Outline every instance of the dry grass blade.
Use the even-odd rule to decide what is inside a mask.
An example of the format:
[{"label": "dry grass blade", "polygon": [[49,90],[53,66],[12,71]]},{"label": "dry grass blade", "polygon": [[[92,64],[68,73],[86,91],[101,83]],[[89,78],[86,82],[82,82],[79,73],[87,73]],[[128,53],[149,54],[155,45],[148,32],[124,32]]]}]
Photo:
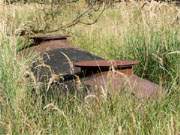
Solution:
[{"label": "dry grass blade", "polygon": [[74,74],[74,67],[73,63],[70,59],[64,52],[60,52],[64,57],[65,55],[65,57],[68,61],[68,63],[70,67],[70,73],[73,74]]}]

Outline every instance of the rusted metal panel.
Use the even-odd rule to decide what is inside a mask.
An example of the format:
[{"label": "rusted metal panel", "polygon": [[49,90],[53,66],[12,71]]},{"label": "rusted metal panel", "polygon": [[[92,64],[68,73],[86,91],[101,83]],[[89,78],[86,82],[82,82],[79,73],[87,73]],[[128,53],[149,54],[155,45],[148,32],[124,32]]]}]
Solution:
[{"label": "rusted metal panel", "polygon": [[110,67],[112,66],[116,68],[121,67],[133,67],[131,66],[135,65],[139,63],[137,61],[123,60],[98,60],[94,61],[90,60],[92,61],[82,61],[75,63],[75,66],[80,67]]},{"label": "rusted metal panel", "polygon": [[[96,56],[88,52],[81,49],[77,48],[70,44],[67,38],[69,37],[67,36],[60,36],[62,35],[55,36],[51,36],[47,35],[49,36],[40,36],[32,37],[32,38],[34,41],[33,45],[25,49],[23,49],[20,53],[19,51],[19,55],[29,55],[27,54],[31,52],[35,52],[39,53],[42,59],[42,61],[40,62],[35,62],[35,64],[33,66],[33,72],[34,70],[36,74],[41,74],[36,76],[41,76],[44,74],[40,71],[47,71],[47,67],[39,67],[40,63],[44,63],[44,65],[48,65],[51,69],[51,72],[58,74],[63,74],[63,75],[75,73],[80,72],[80,68],[76,67],[74,67],[73,63],[78,61],[85,60],[102,60],[102,58],[98,56]],[[37,69],[37,67],[42,69],[46,69],[46,70],[41,70]]]},{"label": "rusted metal panel", "polygon": [[31,37],[32,41],[33,40],[31,45],[26,47],[27,48],[23,48],[19,53],[19,54],[24,55],[28,55],[28,53],[34,52],[42,54],[43,53],[47,52],[47,51],[59,48],[69,48],[71,47],[72,49],[72,46],[69,41],[68,38],[68,36],[63,36],[60,35],[56,36],[41,36]]},{"label": "rusted metal panel", "polygon": [[37,44],[41,43],[42,42],[49,41],[54,40],[52,41],[59,40],[67,40],[68,37],[71,37],[67,35],[43,35],[39,36],[35,36],[30,38],[33,39],[34,43]]},{"label": "rusted metal panel", "polygon": [[101,59],[103,58],[94,55],[90,53],[79,49],[73,48],[58,48],[60,49],[55,49],[48,51],[43,55],[43,59],[45,64],[50,65],[54,72],[62,74],[74,74],[81,71],[79,67],[74,67],[73,63],[78,61],[85,60],[96,60]]},{"label": "rusted metal panel", "polygon": [[101,72],[112,70],[114,69],[119,70],[124,73],[128,75],[131,75],[133,72],[133,65],[135,65],[139,63],[136,61],[120,60],[115,60],[111,61],[107,60],[96,60],[92,61],[92,60],[90,61],[82,61],[74,63],[75,67],[77,67],[81,68],[81,72],[84,72],[86,74],[91,74]]},{"label": "rusted metal panel", "polygon": [[78,48],[74,47],[69,42],[67,38],[67,36],[41,36],[37,37],[33,37],[34,43],[32,46],[21,51],[20,53],[25,54],[25,55],[30,52],[35,52],[39,53],[41,58],[42,58],[41,61],[37,60],[36,59],[32,66],[32,70],[37,78],[38,81],[42,81],[46,79],[46,80],[50,77],[51,73],[60,74],[64,76],[65,75],[70,75],[75,74],[80,72],[80,68],[73,65],[74,62],[76,62],[84,60],[102,60],[102,58],[98,56],[96,56],[88,52]]},{"label": "rusted metal panel", "polygon": [[[133,71],[132,66],[139,63],[136,61],[119,61],[121,60],[115,61],[111,61],[100,60],[96,61],[84,61],[75,63],[75,66],[80,67],[82,68],[80,69],[91,71],[91,70],[95,71],[95,68],[99,68],[100,69],[99,72],[91,72],[91,74],[88,74],[87,78],[85,79],[84,80],[83,84],[90,87],[88,88],[98,91],[102,89],[109,89],[113,91],[114,90],[118,91],[119,90],[126,89],[130,90],[133,94],[140,98],[154,96],[157,91],[159,87],[159,86],[147,80],[139,78],[139,77],[133,74]],[[114,66],[116,70],[112,71],[114,70],[107,69],[112,66]],[[105,67],[109,67],[105,69]]]},{"label": "rusted metal panel", "polygon": [[134,75],[134,74],[129,76],[120,71],[114,71],[116,72],[110,71],[106,72],[100,73],[99,74],[95,74],[87,78],[83,81],[84,86],[88,86],[88,88],[94,91],[101,91],[102,89],[114,91],[127,90],[134,94],[136,97],[141,98],[149,97],[153,96],[157,93],[160,88],[158,85],[147,80],[139,78],[138,76]]},{"label": "rusted metal panel", "polygon": [[53,40],[51,41],[43,42],[37,45],[33,45],[28,47],[29,48],[23,49],[23,50],[19,52],[19,54],[24,55],[28,55],[28,53],[30,53],[34,52],[40,54],[44,53],[51,50],[61,48],[67,48],[71,47],[68,42],[67,40],[57,40],[53,41]]}]

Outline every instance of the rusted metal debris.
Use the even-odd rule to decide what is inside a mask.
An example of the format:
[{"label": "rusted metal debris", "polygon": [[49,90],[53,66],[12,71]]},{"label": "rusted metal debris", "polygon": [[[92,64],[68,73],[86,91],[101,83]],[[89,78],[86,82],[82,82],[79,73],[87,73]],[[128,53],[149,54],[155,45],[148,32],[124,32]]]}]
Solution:
[{"label": "rusted metal debris", "polygon": [[[88,52],[84,51],[74,48],[57,48],[59,49],[55,49],[47,51],[47,52],[42,54],[43,61],[44,64],[49,66],[50,67],[52,71],[51,72],[56,74],[60,74],[64,76],[65,75],[71,75],[76,74],[80,72],[80,68],[73,65],[73,62],[83,60],[94,60],[101,59],[100,57],[93,55]],[[44,76],[42,75],[45,74],[43,70],[39,70],[39,68],[34,68],[36,67],[40,64],[38,63],[43,63],[41,62],[35,62],[33,66],[33,72],[37,74],[35,75],[41,74],[41,76],[39,76],[38,80],[43,80]],[[47,69],[45,72],[47,73],[47,70],[49,71],[50,70],[46,67],[40,67]]]},{"label": "rusted metal debris", "polygon": [[74,65],[78,67],[110,67],[112,66],[116,68],[127,67],[133,67],[131,66],[135,65],[139,63],[136,61],[120,60],[109,60],[111,61],[105,60],[98,60],[94,61],[84,61],[76,62]]},{"label": "rusted metal debris", "polygon": [[111,70],[121,70],[121,72],[126,73],[124,74],[131,75],[133,72],[133,65],[135,65],[139,63],[136,61],[120,60],[110,60],[112,61],[104,60],[94,60],[92,61],[82,61],[74,63],[74,66],[77,67],[81,68],[81,72],[83,72],[87,74],[88,73],[92,73],[103,72]]},{"label": "rusted metal debris", "polygon": [[71,76],[75,74],[79,74],[80,70],[80,68],[73,65],[74,62],[89,60],[102,60],[104,59],[100,57],[78,48],[70,44],[67,38],[67,36],[62,36],[58,35],[60,36],[49,36],[45,37],[45,36],[36,37],[32,37],[33,41],[33,43],[30,47],[25,49],[20,52],[21,53],[25,55],[30,52],[35,52],[39,53],[43,61],[41,61],[35,60],[35,61],[32,66],[32,70],[34,73],[38,81],[42,81],[48,78],[52,73],[56,74],[60,74],[66,78],[74,78],[69,76]]},{"label": "rusted metal debris", "polygon": [[[115,60],[107,61],[100,57],[78,48],[70,44],[67,38],[69,36],[40,36],[38,37],[33,37],[34,43],[32,46],[21,51],[21,52],[25,52],[34,51],[38,52],[43,59],[43,63],[38,61],[34,62],[32,66],[32,71],[36,77],[37,81],[43,82],[48,79],[52,81],[52,74],[56,74],[59,78],[55,80],[57,88],[67,91],[73,89],[77,89],[77,82],[81,82],[81,86],[82,85],[87,88],[91,91],[93,90],[100,91],[103,87],[103,89],[116,90],[116,91],[128,88],[135,96],[142,98],[143,97],[149,97],[156,94],[159,88],[159,86],[147,80],[139,78],[138,76],[134,75],[133,70],[134,65],[139,63],[136,61],[131,61],[125,60],[123,61],[119,60]],[[80,79],[80,81],[76,80]]]},{"label": "rusted metal debris", "polygon": [[84,85],[93,90],[95,90],[95,91],[104,89],[105,90],[109,90],[109,89],[113,91],[122,90],[127,90],[129,91],[137,97],[139,98],[155,96],[157,94],[159,87],[158,85],[151,82],[147,80],[143,79],[142,79],[136,75],[133,74],[131,75],[124,73],[126,72],[118,71],[111,71],[94,74],[93,75],[88,77],[89,78],[83,81]]},{"label": "rusted metal debris", "polygon": [[42,36],[35,36],[30,38],[33,39],[36,45],[37,44],[38,44],[42,42],[48,41],[52,41],[53,39],[53,41],[58,40],[68,40],[66,39],[71,36],[66,35],[44,35]]},{"label": "rusted metal debris", "polygon": [[67,48],[72,47],[67,39],[70,36],[64,36],[58,35],[52,36],[46,35],[48,36],[39,36],[31,37],[30,40],[31,38],[33,42],[32,43],[29,47],[28,45],[26,49],[25,47],[22,51],[18,52],[25,55],[28,54],[30,52],[34,52],[34,51],[38,53],[42,53],[41,54],[46,52],[47,51],[59,48]]},{"label": "rusted metal debris", "polygon": [[[158,90],[159,86],[147,80],[141,78],[133,74],[133,66],[139,63],[136,61],[130,61],[126,60],[122,61],[120,60],[114,61],[99,60],[95,61],[82,61],[75,63],[75,66],[80,67],[82,72],[87,71],[90,73],[90,71],[99,71],[97,72],[91,72],[91,76],[89,73],[87,77],[83,82],[84,85],[87,86],[93,90],[97,89],[99,90],[104,89],[108,89],[108,87],[112,90],[120,90],[127,89],[131,90],[132,93],[138,97],[142,98],[143,97],[147,97],[155,95]],[[114,67],[115,71],[110,67]]]}]

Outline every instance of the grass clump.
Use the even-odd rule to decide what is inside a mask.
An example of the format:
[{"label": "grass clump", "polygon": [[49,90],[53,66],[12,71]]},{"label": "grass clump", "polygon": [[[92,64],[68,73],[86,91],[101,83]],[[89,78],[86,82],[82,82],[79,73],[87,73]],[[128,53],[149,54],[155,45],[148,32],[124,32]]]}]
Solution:
[{"label": "grass clump", "polygon": [[[140,63],[135,70],[138,75],[153,81],[157,83],[161,82],[170,86],[174,79],[179,79],[179,66],[180,56],[179,49],[180,51],[179,28],[179,21],[173,19],[180,15],[179,10],[172,6],[168,6],[165,4],[159,4],[151,2],[146,8],[146,6],[142,8],[140,4],[132,3],[129,5],[130,9],[126,9],[126,5],[121,4],[120,9],[113,9],[113,11],[107,11],[102,18],[102,23],[101,21],[94,25],[89,28],[81,30],[82,25],[73,29],[74,34],[78,36],[75,38],[75,43],[81,47],[104,57],[108,59],[126,59],[139,60]],[[148,6],[152,6],[155,10],[150,10]],[[170,17],[169,19],[165,19],[168,13]],[[81,40],[77,37],[82,37]],[[111,16],[108,15],[111,14]]]}]

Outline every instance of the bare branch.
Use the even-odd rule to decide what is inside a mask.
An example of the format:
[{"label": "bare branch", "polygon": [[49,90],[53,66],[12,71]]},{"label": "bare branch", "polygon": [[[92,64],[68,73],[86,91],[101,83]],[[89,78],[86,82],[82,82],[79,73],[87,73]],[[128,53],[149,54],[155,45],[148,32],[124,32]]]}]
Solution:
[{"label": "bare branch", "polygon": [[87,25],[92,25],[96,23],[97,23],[97,22],[104,12],[106,8],[104,5],[102,10],[96,18],[91,22],[85,22],[79,21],[79,23]]},{"label": "bare branch", "polygon": [[[20,35],[28,35],[26,33],[34,34],[45,33],[51,33],[56,32],[61,30],[65,30],[78,24],[91,25],[96,23],[108,7],[108,6],[112,5],[112,1],[115,1],[113,0],[109,0],[111,1],[105,0],[90,0],[90,3],[86,6],[84,11],[83,11],[73,19],[69,22],[65,24],[61,23],[54,25],[54,21],[60,22],[58,21],[57,20],[59,15],[63,12],[65,8],[63,7],[69,6],[69,4],[75,5],[71,3],[75,1],[72,0],[70,3],[66,1],[51,1],[53,2],[46,5],[43,4],[42,6],[41,13],[43,13],[43,20],[42,18],[42,14],[35,16],[35,19],[37,19],[38,25],[36,26],[33,25],[34,22],[31,23],[33,24],[29,24],[28,31],[25,29],[26,30],[22,30],[22,34],[20,32]],[[89,14],[93,16],[94,19],[92,19],[88,21],[88,19],[84,21],[82,19],[88,15],[90,15]],[[43,21],[43,25],[42,26],[41,21]],[[78,2],[80,1],[77,1],[74,3]],[[63,19],[62,22],[64,22]],[[97,15],[96,17],[94,16]],[[37,18],[39,17],[40,19]],[[27,25],[28,27],[28,24]],[[38,27],[39,26],[41,27]]]}]

